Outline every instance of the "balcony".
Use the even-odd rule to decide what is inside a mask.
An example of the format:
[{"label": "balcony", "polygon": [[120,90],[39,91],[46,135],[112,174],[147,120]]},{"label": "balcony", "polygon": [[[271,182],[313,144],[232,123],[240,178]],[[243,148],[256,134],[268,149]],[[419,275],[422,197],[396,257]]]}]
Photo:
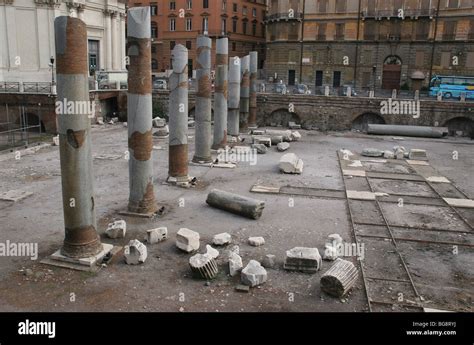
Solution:
[{"label": "balcony", "polygon": [[[378,20],[395,18],[399,18],[399,9],[385,10],[370,10],[366,9],[361,12],[362,19],[374,19]],[[404,9],[404,17],[412,19],[425,18],[427,17],[432,18],[436,15],[436,9]]]},{"label": "balcony", "polygon": [[216,37],[218,38],[223,37],[227,37],[231,35],[230,31],[226,32],[227,31],[217,30],[207,30],[209,31],[198,30],[198,34],[207,36],[211,38]]},{"label": "balcony", "polygon": [[283,13],[279,13],[267,15],[265,18],[265,22],[277,22],[282,20],[287,21],[294,20],[301,21],[303,17],[303,13],[301,12],[297,12],[295,11],[292,16],[291,14],[287,12]]}]

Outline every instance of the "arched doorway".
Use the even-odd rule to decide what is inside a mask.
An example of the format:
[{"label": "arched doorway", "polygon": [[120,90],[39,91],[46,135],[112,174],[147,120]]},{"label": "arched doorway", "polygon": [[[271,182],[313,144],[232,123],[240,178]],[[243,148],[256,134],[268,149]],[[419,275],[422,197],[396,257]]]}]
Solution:
[{"label": "arched doorway", "polygon": [[384,124],[386,123],[384,119],[379,115],[374,113],[364,113],[356,118],[352,123],[352,130],[354,130],[366,133],[368,130],[368,125],[371,124]]},{"label": "arched doorway", "polygon": [[393,55],[387,57],[384,62],[383,71],[382,84],[382,88],[387,90],[400,89],[402,60],[397,56]]},{"label": "arched doorway", "polygon": [[464,117],[457,117],[447,121],[444,126],[448,128],[450,136],[458,136],[474,138],[474,121],[468,118]]},{"label": "arched doorway", "polygon": [[278,126],[280,125],[284,127],[288,127],[289,123],[290,122],[294,122],[298,124],[300,124],[300,119],[298,115],[294,113],[290,113],[287,109],[279,109],[275,111],[270,115],[270,117],[265,118],[265,125],[268,126]]}]

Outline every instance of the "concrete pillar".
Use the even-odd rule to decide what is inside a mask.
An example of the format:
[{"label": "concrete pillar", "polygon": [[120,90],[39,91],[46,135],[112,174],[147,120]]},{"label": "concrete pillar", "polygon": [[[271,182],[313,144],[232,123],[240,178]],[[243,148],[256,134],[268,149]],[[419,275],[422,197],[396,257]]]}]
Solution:
[{"label": "concrete pillar", "polygon": [[[58,93],[56,102],[61,102],[63,111],[57,114],[58,128],[60,144],[60,155],[62,190],[65,227],[65,240],[60,254],[74,258],[83,258],[93,256],[101,252],[103,248],[96,230],[96,220],[93,183],[90,124],[88,112],[69,114],[69,102],[73,102],[79,105],[84,103],[89,104],[87,41],[87,31],[85,23],[76,18],[61,16],[54,20]],[[84,107],[74,107],[76,111]]]},{"label": "concrete pillar", "polygon": [[169,98],[169,180],[175,181],[179,183],[187,183],[189,179],[188,176],[188,142],[187,140],[188,126],[188,51],[183,45],[176,45],[172,52],[172,73],[169,80],[170,95]]},{"label": "concrete pillar", "polygon": [[120,55],[119,53],[120,59],[120,67],[122,71],[126,71],[126,58],[125,60],[126,54],[126,29],[125,22],[126,14],[121,12],[120,17]]},{"label": "concrete pillar", "polygon": [[106,70],[110,71],[111,69],[112,71],[112,34],[111,29],[111,12],[107,10],[104,12],[106,23],[106,43],[105,41],[106,47]]},{"label": "concrete pillar", "polygon": [[193,158],[193,162],[198,163],[208,163],[212,162],[211,151],[211,122],[212,102],[211,97],[212,91],[212,87],[210,75],[211,65],[211,56],[212,40],[208,37],[200,35],[197,39],[196,78],[197,82],[195,116],[195,153]]},{"label": "concrete pillar", "polygon": [[153,160],[152,154],[153,150],[152,127],[152,91],[151,68],[151,19],[149,7],[135,7],[128,10],[128,55],[130,59],[128,78],[128,144],[130,153],[129,164],[129,182],[130,192],[128,208],[129,212],[143,214],[151,214],[157,211],[153,183]]},{"label": "concrete pillar", "polygon": [[215,149],[224,148],[227,143],[227,128],[228,106],[228,38],[224,38],[216,40],[216,78],[215,82],[214,105],[215,109],[214,114],[214,133],[213,148]]},{"label": "concrete pillar", "polygon": [[111,43],[112,53],[112,68],[115,72],[116,71],[120,69],[119,62],[120,64],[119,57],[119,48],[118,50],[119,45],[117,31],[118,31],[118,27],[117,22],[118,14],[114,12],[111,16],[111,39],[112,45]]},{"label": "concrete pillar", "polygon": [[247,55],[241,59],[241,76],[240,111],[240,130],[248,130],[248,124],[250,93],[250,56]]},{"label": "concrete pillar", "polygon": [[250,96],[249,113],[249,117],[248,124],[249,128],[257,128],[257,83],[258,61],[258,52],[254,51],[250,53]]},{"label": "concrete pillar", "polygon": [[234,57],[230,59],[229,70],[229,87],[228,110],[228,134],[232,136],[239,136],[239,120],[240,104],[241,68],[241,59],[238,57]]}]

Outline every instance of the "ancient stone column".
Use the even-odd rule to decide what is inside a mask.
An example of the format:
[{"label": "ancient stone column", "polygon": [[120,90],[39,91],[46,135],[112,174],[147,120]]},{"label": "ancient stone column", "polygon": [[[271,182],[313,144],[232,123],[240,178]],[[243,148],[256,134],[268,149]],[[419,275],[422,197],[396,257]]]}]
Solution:
[{"label": "ancient stone column", "polygon": [[248,126],[251,128],[257,128],[257,83],[258,61],[258,53],[254,51],[250,53],[250,94],[249,113]]},{"label": "ancient stone column", "polygon": [[229,88],[228,111],[228,134],[235,137],[239,136],[239,120],[240,104],[241,68],[241,59],[238,57],[232,57],[229,62]]},{"label": "ancient stone column", "polygon": [[128,55],[130,60],[128,78],[128,144],[130,153],[129,162],[129,184],[130,190],[128,210],[133,213],[146,214],[156,213],[157,209],[154,193],[153,180],[153,165],[152,154],[153,150],[152,127],[152,96],[151,65],[151,20],[149,7],[136,7],[128,10]]},{"label": "ancient stone column", "polygon": [[215,149],[224,148],[227,143],[227,127],[228,105],[228,38],[217,39],[216,48],[216,75],[214,99],[214,125],[213,148]]},{"label": "ancient stone column", "polygon": [[172,182],[188,183],[188,140],[187,136],[188,132],[188,50],[182,45],[176,45],[172,52],[172,65],[173,71],[170,77],[169,116],[169,177]]},{"label": "ancient stone column", "polygon": [[248,128],[249,107],[250,95],[250,56],[247,55],[241,59],[241,79],[240,102],[240,130],[247,130]]},{"label": "ancient stone column", "polygon": [[96,221],[93,182],[90,127],[89,111],[90,110],[88,79],[87,34],[86,24],[79,19],[65,16],[61,16],[55,19],[55,39],[57,70],[57,97],[56,108],[63,109],[57,113],[60,146],[60,158],[63,204],[65,227],[65,240],[60,254],[74,258],[84,258],[93,256],[101,252],[103,248],[96,230]]},{"label": "ancient stone column", "polygon": [[196,73],[197,85],[195,115],[195,150],[193,162],[198,163],[208,163],[212,162],[211,151],[211,144],[212,140],[211,133],[211,123],[212,99],[211,101],[212,87],[210,74],[211,66],[211,56],[212,40],[208,37],[200,35],[197,39],[197,60]]}]

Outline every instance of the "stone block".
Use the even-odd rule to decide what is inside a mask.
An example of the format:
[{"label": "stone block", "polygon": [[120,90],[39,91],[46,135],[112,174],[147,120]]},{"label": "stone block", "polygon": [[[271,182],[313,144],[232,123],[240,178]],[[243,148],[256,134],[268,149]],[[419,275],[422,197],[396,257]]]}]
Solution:
[{"label": "stone block", "polygon": [[223,246],[231,243],[232,239],[232,236],[228,233],[220,233],[222,234],[218,234],[213,237],[213,244],[217,246]]},{"label": "stone block", "polygon": [[206,254],[210,256],[211,258],[216,259],[220,255],[219,251],[215,249],[209,245],[206,245]]},{"label": "stone block", "polygon": [[292,131],[291,136],[292,141],[298,141],[302,138],[301,134],[297,131]]},{"label": "stone block", "polygon": [[428,160],[426,150],[416,149],[411,149],[408,157],[410,160],[419,161],[424,161]]},{"label": "stone block", "polygon": [[265,239],[262,237],[251,237],[248,239],[248,243],[252,246],[257,247],[261,246],[265,244]]},{"label": "stone block", "polygon": [[176,245],[179,249],[188,253],[190,253],[199,249],[200,245],[200,237],[199,233],[196,232],[186,228],[183,228],[178,231],[177,236]]},{"label": "stone block", "polygon": [[164,241],[168,238],[168,229],[165,227],[161,227],[155,229],[147,230],[147,242],[150,244],[155,244]]},{"label": "stone block", "polygon": [[243,266],[242,258],[237,254],[233,252],[230,252],[228,261],[229,265],[229,272],[230,276],[234,277],[235,276],[242,270]]},{"label": "stone block", "polygon": [[246,267],[242,270],[241,275],[241,280],[243,284],[248,286],[253,287],[263,284],[267,281],[267,271],[262,267],[260,263],[254,260],[251,260]]},{"label": "stone block", "polygon": [[154,128],[162,128],[166,126],[166,120],[159,117],[155,117],[157,118],[154,118],[152,123]]},{"label": "stone block", "polygon": [[280,158],[279,167],[282,172],[289,174],[302,174],[303,170],[304,163],[303,162],[296,154],[292,153],[289,153],[284,155]]},{"label": "stone block", "polygon": [[265,268],[274,268],[276,264],[276,256],[271,254],[269,254],[265,256],[262,262],[262,266]]},{"label": "stone block", "polygon": [[217,276],[218,272],[218,267],[216,261],[210,255],[206,253],[207,254],[197,254],[191,257],[189,261],[190,266],[194,276],[198,278],[209,280],[213,279]]},{"label": "stone block", "polygon": [[256,150],[258,154],[266,154],[268,150],[267,146],[263,144],[252,144],[251,147],[252,149]]},{"label": "stone block", "polygon": [[362,156],[369,157],[383,157],[384,153],[385,152],[378,149],[372,148],[367,148],[362,151]]},{"label": "stone block", "polygon": [[107,237],[114,239],[124,238],[126,234],[126,222],[123,220],[119,220],[112,223],[109,223],[105,233],[106,233]]},{"label": "stone block", "polygon": [[125,246],[124,250],[124,254],[125,260],[128,265],[137,265],[143,263],[144,263],[147,258],[147,249],[145,245],[139,241],[137,240],[131,240],[127,246]]},{"label": "stone block", "polygon": [[290,148],[290,144],[286,142],[282,142],[277,145],[277,149],[279,152],[283,152],[288,150]]},{"label": "stone block", "polygon": [[299,271],[303,272],[314,273],[320,270],[322,262],[322,259],[317,248],[296,247],[286,252],[286,257],[284,267],[287,270]]}]

